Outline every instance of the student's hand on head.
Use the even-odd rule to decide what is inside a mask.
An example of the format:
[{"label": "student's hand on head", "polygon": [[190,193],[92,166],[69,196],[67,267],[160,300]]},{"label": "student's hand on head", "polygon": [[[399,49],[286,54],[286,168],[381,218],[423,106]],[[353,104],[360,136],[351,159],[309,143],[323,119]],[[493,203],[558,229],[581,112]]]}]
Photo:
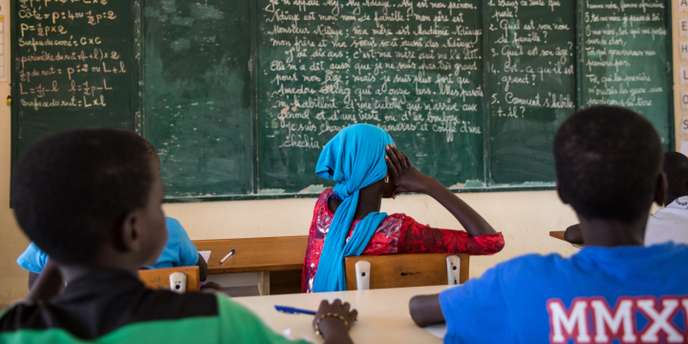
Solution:
[{"label": "student's hand on head", "polygon": [[398,150],[398,148],[392,145],[388,145],[386,153],[386,160],[391,178],[396,188],[395,190],[395,194],[406,192],[413,192],[424,193],[427,189],[428,184],[432,180],[429,176],[424,175],[413,166],[406,155]]},{"label": "student's hand on head", "polygon": [[331,303],[326,300],[322,301],[313,321],[313,326],[315,331],[320,333],[327,343],[350,343],[351,341],[348,332],[357,319],[358,312],[354,309],[352,309],[349,303],[336,299]]}]

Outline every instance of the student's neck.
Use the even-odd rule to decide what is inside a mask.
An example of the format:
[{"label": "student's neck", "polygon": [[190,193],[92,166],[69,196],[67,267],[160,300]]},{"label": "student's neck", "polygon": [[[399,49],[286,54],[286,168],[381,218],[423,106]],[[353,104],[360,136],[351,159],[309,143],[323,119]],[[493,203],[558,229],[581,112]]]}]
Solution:
[{"label": "student's neck", "polygon": [[[382,195],[381,190],[378,188],[369,187],[361,190],[359,194],[359,200],[355,215],[355,219],[361,219],[370,213],[380,211]],[[331,212],[335,212],[341,203],[342,201],[335,197],[333,197],[328,200],[328,206]]]},{"label": "student's neck", "polygon": [[64,279],[67,284],[74,280],[90,274],[97,273],[103,273],[103,271],[109,271],[114,272],[118,271],[132,273],[130,274],[135,275],[137,270],[136,268],[130,268],[115,266],[89,266],[61,265],[60,270]]},{"label": "student's neck", "polygon": [[603,220],[595,219],[589,220],[580,218],[583,240],[586,246],[602,246],[606,247],[625,246],[643,246],[645,229],[647,221],[647,217],[634,222],[628,223],[612,220]]},{"label": "student's neck", "polygon": [[362,219],[370,213],[375,212],[379,212],[381,207],[381,198],[382,200],[381,190],[378,188],[372,186],[367,188],[362,189],[360,193],[358,205],[355,216],[356,219]]}]

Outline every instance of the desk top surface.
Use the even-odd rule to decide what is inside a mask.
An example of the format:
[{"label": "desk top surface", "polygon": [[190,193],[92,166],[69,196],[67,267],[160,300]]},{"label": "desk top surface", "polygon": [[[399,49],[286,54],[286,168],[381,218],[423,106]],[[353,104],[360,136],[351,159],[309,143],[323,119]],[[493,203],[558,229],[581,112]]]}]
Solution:
[{"label": "desk top surface", "polygon": [[441,343],[441,339],[420,328],[415,325],[409,315],[408,302],[412,296],[424,294],[434,294],[446,289],[447,285],[440,286],[388,289],[379,289],[363,291],[351,291],[328,293],[277,295],[257,297],[248,297],[234,298],[233,300],[245,306],[254,312],[270,327],[277,332],[284,334],[288,328],[292,338],[303,338],[315,342],[323,342],[313,333],[312,324],[312,316],[284,314],[274,310],[274,305],[285,305],[302,308],[316,310],[322,299],[332,300],[338,298],[348,302],[359,312],[359,320],[351,330],[351,335],[355,343]]},{"label": "desk top surface", "polygon": [[[193,241],[199,251],[212,251],[208,264],[208,271],[212,274],[236,272],[275,271],[300,270],[303,264],[307,243],[307,236],[287,236],[283,237],[250,238],[240,239],[202,240]],[[236,254],[222,265],[219,261],[233,248]]]}]

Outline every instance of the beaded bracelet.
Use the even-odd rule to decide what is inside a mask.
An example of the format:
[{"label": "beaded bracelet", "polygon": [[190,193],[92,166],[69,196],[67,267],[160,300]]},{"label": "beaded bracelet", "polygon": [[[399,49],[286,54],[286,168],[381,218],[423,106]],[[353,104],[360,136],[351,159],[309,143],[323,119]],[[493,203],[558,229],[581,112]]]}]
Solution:
[{"label": "beaded bracelet", "polygon": [[323,335],[320,331],[320,323],[323,319],[330,318],[334,318],[339,320],[343,322],[347,328],[349,327],[349,323],[346,318],[342,315],[337,313],[327,313],[317,316],[314,322],[314,328],[316,335],[321,336]]}]

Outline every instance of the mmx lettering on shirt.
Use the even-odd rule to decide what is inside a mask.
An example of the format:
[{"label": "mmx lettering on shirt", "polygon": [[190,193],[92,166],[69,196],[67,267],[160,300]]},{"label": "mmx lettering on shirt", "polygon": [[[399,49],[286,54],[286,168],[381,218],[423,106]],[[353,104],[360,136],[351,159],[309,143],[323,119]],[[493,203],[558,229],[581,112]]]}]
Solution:
[{"label": "mmx lettering on shirt", "polygon": [[608,343],[614,341],[625,343],[657,343],[661,342],[676,343],[684,343],[688,335],[688,294],[683,296],[649,297],[619,297],[614,305],[610,306],[606,299],[601,297],[583,298],[576,298],[568,308],[560,299],[553,298],[548,300],[547,305],[550,327],[550,343]]}]

